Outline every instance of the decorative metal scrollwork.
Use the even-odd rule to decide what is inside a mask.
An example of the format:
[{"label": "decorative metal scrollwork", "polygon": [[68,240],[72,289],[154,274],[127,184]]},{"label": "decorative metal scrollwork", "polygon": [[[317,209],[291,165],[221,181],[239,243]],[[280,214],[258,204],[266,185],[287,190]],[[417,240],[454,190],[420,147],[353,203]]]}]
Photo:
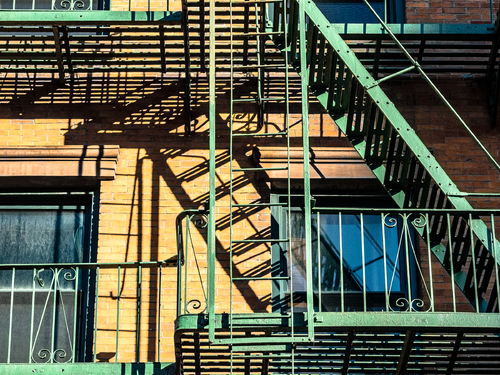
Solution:
[{"label": "decorative metal scrollwork", "polygon": [[206,215],[204,214],[197,214],[193,216],[192,216],[191,220],[194,224],[196,228],[201,229],[203,229],[207,227],[208,223],[208,219]]},{"label": "decorative metal scrollwork", "polygon": [[[188,314],[192,314],[197,313],[195,314],[203,313],[205,312],[207,307],[205,302],[205,306],[203,310],[200,310],[202,306],[202,305],[201,301],[197,299],[195,299],[188,301],[186,304],[186,311]],[[190,309],[192,308],[193,310]],[[197,311],[192,311],[195,310]]]},{"label": "decorative metal scrollwork", "polygon": [[[61,286],[60,275],[67,282],[75,282],[74,288],[78,288],[77,281],[77,272],[75,268],[65,269],[67,270],[51,268],[47,270],[42,269],[37,270],[34,278],[40,287],[47,291],[47,295],[35,337],[31,349],[31,356],[34,363],[63,363],[70,362],[74,355],[74,349],[68,321],[68,317],[73,318],[66,310],[64,303],[64,297],[61,291]],[[47,312],[47,308],[51,299],[51,294],[54,301],[58,297],[61,304],[62,314],[65,326],[63,330],[66,334],[68,345],[71,354],[70,356],[65,348],[54,348],[50,349],[44,348],[38,350],[35,356],[35,351],[36,345],[39,340],[41,331],[46,319],[50,319]],[[51,345],[54,346],[55,339],[55,335],[58,335],[58,342],[60,342],[55,321],[55,315],[52,316],[52,341]],[[47,287],[40,273],[46,271],[52,271],[52,280]],[[51,314],[55,314],[54,310]]]},{"label": "decorative metal scrollwork", "polygon": [[[395,228],[399,220],[401,223],[401,230],[398,242],[398,248],[394,264],[398,264],[403,258],[407,267],[410,267],[410,262],[414,263],[416,268],[417,274],[420,277],[423,290],[427,294],[427,298],[430,303],[426,306],[425,300],[421,298],[412,298],[411,293],[412,286],[410,280],[412,279],[408,276],[408,284],[406,287],[408,294],[408,298],[401,297],[396,300],[393,306],[389,306],[390,311],[404,311],[409,312],[430,311],[432,307],[431,295],[428,289],[424,274],[420,266],[418,257],[412,237],[412,227],[416,229],[424,229],[428,224],[427,218],[424,214],[404,213],[398,213],[399,219],[392,217],[387,214],[383,215],[383,224],[388,228]],[[399,277],[395,274],[400,272],[395,265],[388,290],[388,298],[393,292],[393,283]],[[406,272],[409,273],[408,269]]]},{"label": "decorative metal scrollwork", "polygon": [[389,227],[387,228],[392,228],[396,227],[398,221],[397,220],[397,219],[391,216],[389,215],[391,214],[384,214],[383,217],[383,222],[384,226]]},{"label": "decorative metal scrollwork", "polygon": [[91,0],[83,1],[85,0],[61,0],[58,5],[55,0],[54,0],[52,5],[52,9],[55,10],[92,10],[92,5],[93,1]]},{"label": "decorative metal scrollwork", "polygon": [[427,223],[427,219],[426,218],[423,214],[419,214],[419,215],[413,218],[411,222],[414,227],[417,228],[423,228],[425,227]]},{"label": "decorative metal scrollwork", "polygon": [[395,305],[400,308],[404,311],[409,312],[414,311],[418,311],[422,308],[424,307],[425,303],[422,299],[417,298],[410,300],[406,298],[401,297],[396,300]]}]

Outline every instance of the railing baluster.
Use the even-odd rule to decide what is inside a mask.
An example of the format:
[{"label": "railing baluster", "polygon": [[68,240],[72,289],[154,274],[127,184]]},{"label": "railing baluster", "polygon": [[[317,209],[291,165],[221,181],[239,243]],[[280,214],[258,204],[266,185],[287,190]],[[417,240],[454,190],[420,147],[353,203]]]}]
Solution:
[{"label": "railing baluster", "polygon": [[343,262],[343,251],[342,220],[342,214],[343,213],[339,212],[339,236],[340,258],[340,280],[341,302],[341,312],[344,312],[344,275],[343,271],[344,267]]},{"label": "railing baluster", "polygon": [[366,312],[367,310],[367,305],[366,284],[366,272],[365,251],[364,226],[364,214],[362,213],[360,214],[361,236],[361,242],[362,264],[362,269],[363,283],[362,287],[363,297],[363,311]]},{"label": "railing baluster", "polygon": [[[480,313],[479,298],[477,284],[478,279],[477,276],[477,272],[475,259],[476,259],[475,249],[474,236],[472,226],[472,216],[473,215],[469,214],[469,221],[468,225],[469,225],[471,253],[472,257],[471,261],[471,265],[473,268],[474,286],[475,302],[476,308],[476,312]],[[495,242],[497,241],[493,241],[493,247]],[[495,254],[494,251],[493,254]],[[492,224],[493,226],[493,221]]]},{"label": "railing baluster", "polygon": [[29,363],[32,363],[32,356],[33,336],[34,317],[35,297],[35,284],[36,272],[36,268],[33,268],[32,290],[32,295],[31,314],[30,335],[29,356]]},{"label": "railing baluster", "polygon": [[12,340],[12,329],[13,315],[14,297],[15,277],[15,268],[12,268],[12,274],[11,295],[10,307],[9,328],[9,336],[7,344],[8,344],[7,363],[10,363],[11,352]]},{"label": "railing baluster", "polygon": [[[50,359],[50,363],[54,362],[55,335],[56,331],[56,317],[57,301],[57,297],[58,277],[61,269],[55,268],[53,270],[53,275],[54,279],[52,284],[54,288],[53,291],[53,308],[52,321],[51,344]],[[50,289],[49,292],[47,293],[50,293]]]},{"label": "railing baluster", "polygon": [[116,351],[115,358],[115,363],[119,362],[118,361],[118,357],[119,337],[119,325],[120,305],[120,284],[121,272],[121,268],[122,267],[118,266],[117,285],[117,317],[116,330],[116,334],[115,353]]},{"label": "railing baluster", "polygon": [[[412,291],[411,279],[410,256],[411,240],[409,237],[409,216],[403,215],[403,226],[405,246],[406,269],[407,279],[407,288],[409,308],[409,312],[412,312],[413,308]],[[402,276],[400,273],[400,278]]]},{"label": "railing baluster", "polygon": [[[387,275],[387,257],[386,246],[385,225],[385,217],[384,213],[381,213],[381,221],[382,239],[383,251],[384,273],[384,279],[385,297],[386,311],[389,311],[390,307],[389,298],[389,293]],[[396,265],[393,266],[396,267]]]},{"label": "railing baluster", "polygon": [[189,245],[189,241],[188,241],[190,234],[190,223],[192,218],[191,214],[186,217],[186,237],[184,253],[184,265],[185,279],[184,284],[185,282],[184,293],[184,314],[188,313],[188,302],[187,298],[188,280],[188,267]]},{"label": "railing baluster", "polygon": [[94,327],[94,336],[93,334],[94,341],[93,360],[94,364],[96,362],[97,346],[97,335],[98,313],[98,309],[99,287],[99,278],[100,268],[101,267],[97,266],[96,271],[96,281],[95,302],[95,306]]},{"label": "railing baluster", "polygon": [[[157,330],[157,337],[158,335],[157,342],[158,347],[157,350],[157,360],[159,364],[161,361],[160,357],[161,353],[161,306],[162,300],[161,302],[162,288],[162,263],[160,263],[158,272],[159,276],[158,275],[159,280],[158,285],[158,304],[157,319],[158,323]],[[176,261],[180,262],[180,258]],[[181,285],[176,286],[179,288],[180,286]]]},{"label": "railing baluster", "polygon": [[429,271],[429,275],[430,295],[431,311],[435,313],[434,292],[433,278],[432,263],[432,258],[430,240],[429,216],[426,212],[425,217],[426,238],[427,250],[428,263]]},{"label": "railing baluster", "polygon": [[317,219],[317,253],[318,275],[318,299],[319,303],[318,310],[320,313],[322,310],[322,296],[321,291],[322,293],[321,278],[321,270],[322,272],[321,266],[322,262],[321,261],[321,234],[320,225],[321,227],[320,220],[320,215],[319,211],[316,215]]},{"label": "railing baluster", "polygon": [[450,215],[448,212],[446,216],[447,221],[448,235],[448,243],[450,262],[450,270],[451,284],[452,296],[453,312],[456,312],[456,299],[455,282],[454,269],[453,250],[452,237],[451,228]]},{"label": "railing baluster", "polygon": [[[496,243],[497,243],[496,239],[495,222],[495,218],[494,214],[491,214],[491,238],[492,248],[491,250],[493,255],[494,261],[495,276],[495,280],[497,296],[497,305],[498,313],[500,313],[500,285],[498,265],[496,260],[499,259],[498,249]],[[489,299],[493,298],[493,292]],[[493,313],[493,308],[492,311]]]},{"label": "railing baluster", "polygon": [[136,331],[136,362],[140,362],[140,342],[141,336],[140,338],[141,328],[141,300],[142,278],[142,267],[139,263],[137,274],[138,281],[137,290],[137,302],[136,300],[137,308]]},{"label": "railing baluster", "polygon": [[76,337],[77,317],[78,295],[79,270],[79,267],[75,267],[75,281],[74,304],[73,311],[74,309],[73,324],[73,335],[72,356],[72,360],[73,364],[75,362],[76,350]]}]

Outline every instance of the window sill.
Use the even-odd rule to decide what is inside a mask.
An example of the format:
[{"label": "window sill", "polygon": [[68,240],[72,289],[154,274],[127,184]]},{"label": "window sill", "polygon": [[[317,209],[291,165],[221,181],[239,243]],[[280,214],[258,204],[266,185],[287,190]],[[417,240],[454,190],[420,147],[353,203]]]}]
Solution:
[{"label": "window sill", "polygon": [[[329,148],[313,147],[310,152],[310,179],[373,179],[374,175],[366,164],[356,151],[350,147],[333,147]],[[264,147],[254,148],[251,157],[255,164],[263,168],[283,168],[287,166],[287,153],[282,148]],[[303,153],[301,148],[293,147],[290,150],[290,177],[293,179],[299,179],[303,177]],[[271,179],[287,179],[287,170],[267,170],[268,177]]]},{"label": "window sill", "polygon": [[116,176],[116,168],[119,152],[119,146],[78,146],[73,145],[67,146],[27,147],[0,147],[0,177],[40,177],[44,176],[51,177],[88,177],[98,180],[113,180]]}]

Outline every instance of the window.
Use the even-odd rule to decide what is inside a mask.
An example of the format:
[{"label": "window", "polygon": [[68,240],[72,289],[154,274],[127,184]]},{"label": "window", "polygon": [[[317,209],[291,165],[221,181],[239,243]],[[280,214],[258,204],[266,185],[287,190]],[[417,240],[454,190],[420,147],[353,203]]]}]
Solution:
[{"label": "window", "polygon": [[89,307],[94,299],[93,294],[94,276],[86,269],[72,267],[73,263],[87,263],[93,260],[90,235],[92,198],[92,194],[66,194],[62,195],[0,195],[0,225],[2,232],[0,239],[0,265],[25,264],[24,268],[4,267],[0,269],[0,333],[3,343],[0,347],[0,363],[43,363],[80,361],[84,360],[85,342],[93,342],[85,338],[91,333],[85,325],[93,320],[91,316],[93,309]]},{"label": "window", "polygon": [[[312,215],[312,276],[315,311],[406,311],[411,303],[414,310],[418,306],[415,266],[414,229],[407,224],[412,222],[390,212],[390,207],[385,215],[373,214],[361,211],[314,211]],[[304,211],[295,203],[289,214],[286,207],[275,208],[275,219],[281,238],[287,238],[287,220],[290,219],[292,252],[288,254],[286,246],[275,244],[273,262],[280,265],[274,276],[291,276],[291,282],[277,282],[273,291],[275,309],[289,309],[292,290],[296,312],[306,307],[306,268]],[[355,203],[353,199],[337,197],[323,197],[317,201],[316,207],[344,207],[350,203]],[[384,203],[385,199],[378,196],[380,203]]]},{"label": "window", "polygon": [[[314,0],[317,6],[331,23],[378,23],[377,19],[365,4],[360,0]],[[389,23],[403,23],[405,16],[405,5],[403,1],[399,0],[390,0],[386,2],[381,0],[372,1],[368,1],[372,7],[382,19]]]}]

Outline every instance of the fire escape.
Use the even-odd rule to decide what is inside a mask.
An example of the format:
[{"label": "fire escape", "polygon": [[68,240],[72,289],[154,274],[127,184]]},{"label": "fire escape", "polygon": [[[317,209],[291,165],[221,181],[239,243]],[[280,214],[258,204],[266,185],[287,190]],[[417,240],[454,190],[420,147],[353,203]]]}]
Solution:
[{"label": "fire escape", "polygon": [[[385,25],[332,25],[312,1],[266,0],[211,2],[185,1],[182,12],[156,11],[88,11],[70,10],[0,12],[2,69],[7,73],[51,73],[70,85],[74,76],[95,72],[115,74],[180,72],[185,82],[186,133],[196,135],[191,126],[191,74],[207,74],[209,91],[210,154],[209,177],[212,188],[205,209],[187,211],[178,219],[178,302],[175,339],[177,374],[204,374],[423,373],[497,373],[500,362],[499,268],[497,263],[496,210],[474,209],[466,198],[474,193],[460,191],[380,87],[381,83],[402,74],[418,73],[433,87],[425,72],[450,72],[449,60],[435,61],[435,41],[461,71],[486,72],[494,83],[498,81],[498,32],[492,25]],[[324,207],[313,195],[310,180],[309,105],[312,93],[395,202],[391,208]],[[320,217],[333,214],[342,229],[342,218],[355,217],[361,221],[360,276],[345,274],[348,246],[340,230],[335,258],[340,265],[337,311],[323,311],[316,267],[320,262]],[[379,215],[381,229],[380,244],[384,277],[381,307],[372,312],[366,278],[364,221],[370,215]],[[285,176],[282,197],[243,201],[236,197],[239,182],[247,174],[267,174],[280,170]],[[188,265],[192,255],[189,238],[193,226],[207,233],[207,274],[201,298],[188,296]],[[234,287],[240,283],[267,285],[282,303],[280,308],[242,313],[236,305]],[[285,154],[283,166],[247,165],[233,161],[242,143],[260,143],[278,146]],[[386,236],[397,221],[402,229],[396,256],[406,258],[400,271],[407,294],[396,300],[392,298],[390,274]],[[241,274],[235,265],[239,250],[250,245],[268,252],[277,251],[288,264],[274,260],[259,274]],[[227,250],[229,269],[227,310],[218,311],[217,232],[222,226],[231,233]],[[262,230],[251,236],[239,229],[241,215],[248,220],[277,209],[284,213],[288,224],[281,231]],[[217,88],[222,81],[230,86],[230,116],[225,145],[217,144]],[[229,149],[230,177],[224,187],[229,193],[229,202],[217,200],[217,147]],[[444,269],[451,306],[441,309],[432,272]],[[301,149],[301,193],[297,197],[292,188],[291,154],[297,149]],[[291,213],[297,200],[302,211],[305,231],[299,242],[291,227]],[[351,311],[345,302],[347,278],[360,287],[359,307]],[[266,109],[280,107],[283,121],[270,127],[266,122]],[[499,84],[493,84],[490,91],[492,124],[495,120]],[[293,279],[301,273],[305,284],[300,303]],[[237,114],[256,113],[254,126],[245,126]],[[291,106],[300,107],[300,125],[292,124]],[[228,216],[218,222],[216,207],[229,206]],[[456,47],[474,41],[474,48],[469,50]],[[249,81],[257,82],[255,89],[244,90]],[[481,54],[483,63],[473,60]],[[468,310],[459,306],[465,300]],[[372,41],[368,48],[361,42]]]}]

